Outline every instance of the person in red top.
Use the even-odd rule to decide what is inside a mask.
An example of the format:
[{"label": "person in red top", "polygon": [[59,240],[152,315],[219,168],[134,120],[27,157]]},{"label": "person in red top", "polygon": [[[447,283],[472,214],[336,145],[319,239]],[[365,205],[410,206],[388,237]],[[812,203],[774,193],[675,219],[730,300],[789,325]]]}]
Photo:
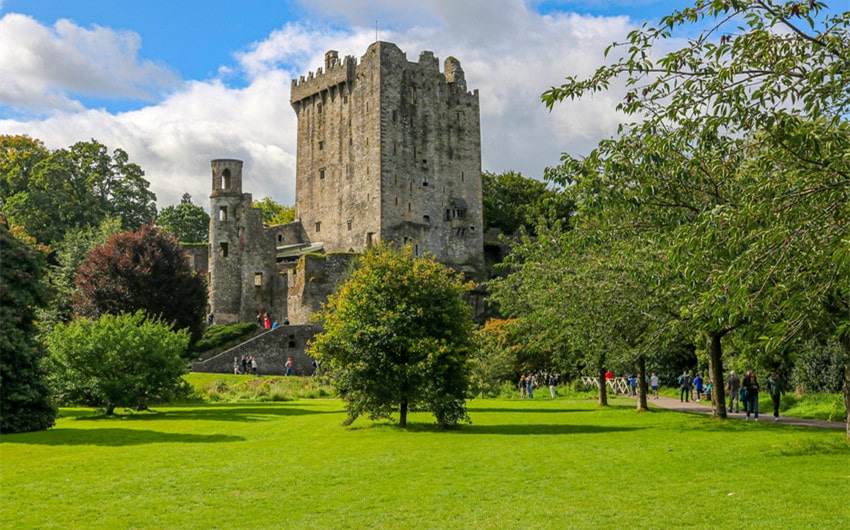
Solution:
[{"label": "person in red top", "polygon": [[614,375],[610,370],[606,371],[605,376],[606,381],[610,381],[613,380],[614,376]]}]

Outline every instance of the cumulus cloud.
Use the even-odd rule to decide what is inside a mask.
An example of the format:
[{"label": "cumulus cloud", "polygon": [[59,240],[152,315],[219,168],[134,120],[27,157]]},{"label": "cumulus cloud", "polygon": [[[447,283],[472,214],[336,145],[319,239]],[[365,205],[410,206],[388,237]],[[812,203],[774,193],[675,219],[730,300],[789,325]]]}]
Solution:
[{"label": "cumulus cloud", "polygon": [[126,31],[120,32],[96,26],[90,29],[82,28],[67,20],[58,20],[53,27],[45,27],[32,18],[24,15],[8,13],[0,21],[0,33],[3,37],[3,44],[0,48],[0,62],[3,66],[3,75],[0,84],[0,100],[3,104],[38,111],[78,111],[83,109],[82,104],[76,100],[74,94],[104,97],[127,97],[152,101],[159,90],[174,86],[178,79],[174,72],[165,66],[149,61],[139,61],[138,54],[142,39],[135,33]]},{"label": "cumulus cloud", "polygon": [[[112,148],[121,147],[145,170],[160,207],[179,202],[182,193],[191,193],[194,203],[206,205],[211,188],[210,159],[235,158],[245,160],[244,189],[258,199],[267,195],[284,204],[294,203],[296,118],[289,104],[290,80],[323,66],[323,55],[329,48],[359,58],[375,38],[374,18],[364,16],[363,5],[341,0],[312,3],[314,24],[289,22],[265,38],[234,52],[247,85],[236,89],[225,82],[234,73],[227,70],[221,79],[180,82],[157,102],[134,111],[114,114],[83,108],[69,94],[84,89],[136,93],[144,88],[141,79],[167,79],[168,69],[135,60],[139,36],[101,28],[83,29],[62,21],[49,29],[24,16],[3,17],[4,45],[0,53],[7,53],[6,24],[25,27],[33,39],[15,43],[15,54],[29,54],[30,59],[16,59],[16,71],[28,73],[14,93],[40,91],[41,104],[60,111],[45,119],[0,121],[3,134],[25,134],[42,139],[51,148],[65,147],[81,139],[95,138]],[[480,89],[483,169],[497,172],[515,170],[539,179],[545,167],[558,164],[561,152],[586,153],[600,138],[613,135],[621,118],[611,109],[624,92],[617,89],[577,103],[564,103],[549,112],[540,101],[541,93],[570,75],[588,75],[602,61],[602,50],[614,40],[625,36],[631,27],[629,19],[580,16],[570,13],[541,15],[519,0],[433,0],[417,3],[414,17],[407,9],[395,9],[396,2],[372,0],[368,3],[388,22],[379,26],[379,39],[397,43],[413,62],[423,50],[433,51],[442,60],[452,55],[460,60],[470,89]],[[68,61],[92,69],[105,57],[113,65],[93,70],[94,78],[121,77],[110,81],[79,80],[70,67],[64,72],[51,72],[45,49],[53,49]],[[316,23],[326,13],[333,13],[334,27]]]}]

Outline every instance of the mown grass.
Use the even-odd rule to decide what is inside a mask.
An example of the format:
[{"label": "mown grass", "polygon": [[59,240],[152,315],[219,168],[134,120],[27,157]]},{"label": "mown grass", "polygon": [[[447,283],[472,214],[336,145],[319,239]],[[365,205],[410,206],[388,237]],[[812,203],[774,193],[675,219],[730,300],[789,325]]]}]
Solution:
[{"label": "mown grass", "polygon": [[612,397],[611,406],[602,410],[590,399],[470,400],[471,425],[448,431],[434,429],[430,415],[413,413],[409,430],[362,418],[349,428],[339,426],[345,416],[341,402],[331,399],[272,402],[216,402],[157,407],[154,411],[106,418],[84,409],[64,409],[55,429],[44,432],[4,436],[0,445],[0,528],[528,528],[703,527],[840,528],[850,519],[850,453],[843,431],[805,428],[782,424],[714,420],[710,417],[659,410],[637,414],[630,399]]}]

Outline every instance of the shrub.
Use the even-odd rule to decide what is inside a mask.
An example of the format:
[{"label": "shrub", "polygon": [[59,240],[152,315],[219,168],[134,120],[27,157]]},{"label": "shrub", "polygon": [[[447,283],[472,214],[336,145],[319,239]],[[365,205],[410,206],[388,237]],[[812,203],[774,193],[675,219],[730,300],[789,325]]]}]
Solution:
[{"label": "shrub", "polygon": [[254,334],[259,328],[255,322],[243,322],[230,325],[215,325],[207,327],[203,334],[202,338],[195,344],[192,350],[195,354],[215,350],[224,349],[233,346],[234,344],[245,340]]}]

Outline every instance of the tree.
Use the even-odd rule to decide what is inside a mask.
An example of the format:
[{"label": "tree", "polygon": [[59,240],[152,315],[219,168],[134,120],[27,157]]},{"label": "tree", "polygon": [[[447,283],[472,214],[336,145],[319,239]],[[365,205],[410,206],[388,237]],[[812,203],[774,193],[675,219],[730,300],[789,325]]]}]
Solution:
[{"label": "tree", "polygon": [[5,183],[2,187],[5,213],[10,224],[21,226],[41,243],[51,243],[61,240],[65,232],[71,229],[96,226],[106,217],[121,217],[123,228],[136,229],[143,224],[152,222],[156,215],[155,195],[148,190],[149,183],[144,178],[144,173],[138,165],[130,163],[127,153],[117,148],[110,157],[106,146],[95,141],[79,142],[67,149],[59,149],[44,157],[38,141],[30,145],[30,157],[23,157],[20,137],[5,137],[2,143],[5,152],[0,158],[0,182]]},{"label": "tree", "polygon": [[49,151],[40,140],[34,139],[24,135],[0,135],[0,196],[4,201],[13,194],[26,190],[34,168],[38,163],[49,156]]},{"label": "tree", "polygon": [[168,206],[162,209],[157,218],[157,226],[172,234],[182,243],[196,243],[208,241],[209,231],[210,215],[200,206],[194,205],[191,201],[191,197],[187,192],[177,206]]},{"label": "tree", "polygon": [[4,220],[0,217],[0,255],[2,262],[0,269],[0,433],[4,434],[48,429],[54,425],[57,411],[51,400],[46,378],[41,365],[43,354],[42,347],[35,339],[34,309],[46,302],[46,291],[43,281],[44,255],[12,236]]},{"label": "tree", "polygon": [[135,232],[127,231],[114,235],[103,245],[95,247],[77,271],[73,308],[77,315],[96,319],[104,314],[118,314],[122,312],[134,312],[140,309],[173,325],[178,330],[189,329],[193,342],[200,338],[205,327],[206,287],[203,279],[189,267],[185,251],[174,237],[148,224]]},{"label": "tree", "polygon": [[149,318],[142,310],[135,313],[106,314],[94,321],[82,318],[68,324],[60,324],[49,335],[47,341],[51,371],[50,379],[60,402],[104,408],[107,415],[112,415],[116,406],[144,410],[154,401],[167,401],[181,393],[185,384],[181,377],[185,370],[181,355],[188,347],[189,331],[173,331],[172,326]]},{"label": "tree", "polygon": [[[675,159],[694,169],[707,168],[705,183],[723,176],[725,199],[710,207],[703,202],[674,240],[684,257],[710,240],[726,258],[709,269],[680,261],[678,268],[684,278],[692,270],[702,270],[703,290],[689,301],[688,311],[710,318],[712,305],[725,313],[723,322],[706,330],[714,389],[721,389],[720,338],[758,311],[773,325],[766,329],[765,347],[781,347],[796,335],[820,326],[819,319],[829,319],[846,350],[845,403],[850,409],[850,326],[845,325],[850,303],[847,280],[850,270],[846,241],[850,180],[847,157],[850,68],[850,12],[830,13],[823,2],[697,0],[693,6],[675,11],[656,27],[646,25],[631,33],[625,43],[614,43],[605,53],[625,51],[586,79],[572,78],[542,95],[547,106],[607,89],[620,77],[628,88],[618,108],[637,120],[622,126],[620,138],[602,142],[590,158],[592,171],[579,170],[579,181],[592,172],[611,180],[606,187],[587,185],[586,191],[605,196],[602,202],[624,202],[623,191],[634,191],[627,200],[653,197],[660,189],[671,206],[683,195],[693,197],[690,180],[675,172]],[[652,152],[668,167],[666,188],[654,180],[637,179],[617,163],[627,157],[650,161]],[[676,29],[707,22],[683,47],[656,59],[654,53]],[[711,150],[699,141],[707,135],[716,139]],[[575,160],[566,156],[565,162],[576,170]],[[810,212],[823,212],[813,220]]]},{"label": "tree", "polygon": [[121,232],[121,220],[117,218],[105,218],[97,228],[77,228],[69,230],[61,241],[53,245],[52,263],[48,266],[48,277],[53,291],[50,301],[45,307],[38,310],[37,316],[40,339],[52,330],[57,323],[70,321],[72,317],[72,299],[75,289],[75,282],[78,268],[86,259],[88,255],[95,246],[104,244],[113,235]]},{"label": "tree", "polygon": [[465,395],[468,384],[468,358],[473,348],[471,307],[461,298],[473,285],[463,282],[458,274],[435,261],[432,256],[416,257],[410,245],[399,251],[391,246],[382,245],[366,251],[347,281],[330,297],[324,309],[313,317],[324,323],[324,332],[316,336],[309,351],[331,370],[349,412],[348,424],[361,414],[369,414],[372,418],[389,417],[394,407],[398,408],[400,426],[406,427],[408,410],[415,407],[431,411],[440,426],[450,426],[466,420]]},{"label": "tree", "polygon": [[573,209],[573,205],[564,194],[552,188],[543,181],[527,178],[516,172],[508,172],[500,174],[484,172],[482,176],[483,216],[486,229],[497,228],[507,235],[514,235],[521,227],[532,234],[537,221],[542,217],[552,220],[559,219],[566,223]]},{"label": "tree", "polygon": [[262,212],[262,219],[263,223],[269,226],[273,226],[293,222],[295,217],[295,206],[285,206],[276,202],[269,197],[264,197],[262,200],[253,202],[253,208],[259,208]]}]

